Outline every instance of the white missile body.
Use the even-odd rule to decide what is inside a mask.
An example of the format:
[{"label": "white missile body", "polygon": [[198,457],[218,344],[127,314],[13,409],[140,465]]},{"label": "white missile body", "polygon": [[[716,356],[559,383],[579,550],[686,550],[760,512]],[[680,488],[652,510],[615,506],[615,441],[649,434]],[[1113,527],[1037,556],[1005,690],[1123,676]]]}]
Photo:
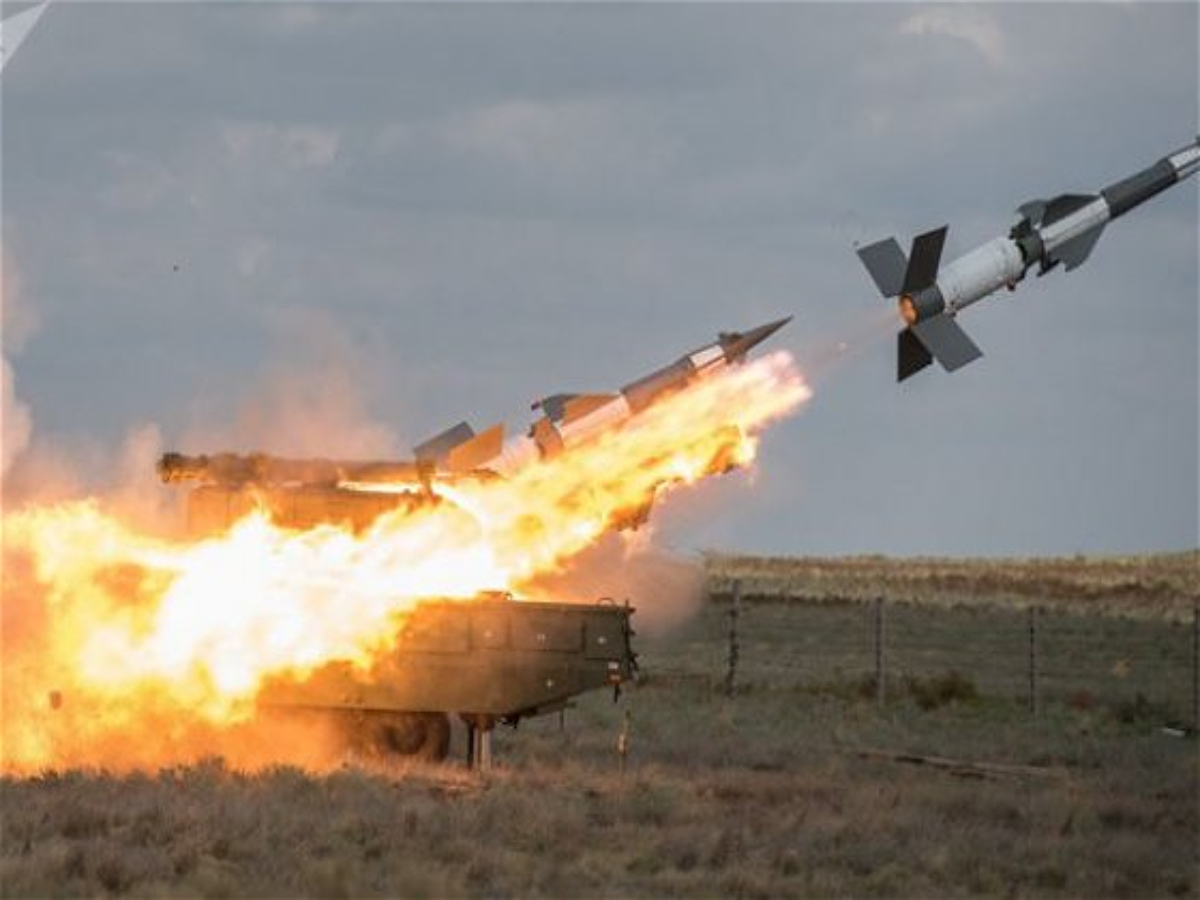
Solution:
[{"label": "white missile body", "polygon": [[938,274],[937,283],[943,295],[947,310],[958,311],[1003,287],[1014,284],[1022,278],[1025,270],[1025,262],[1016,244],[1008,237],[999,237],[986,243],[943,267]]}]

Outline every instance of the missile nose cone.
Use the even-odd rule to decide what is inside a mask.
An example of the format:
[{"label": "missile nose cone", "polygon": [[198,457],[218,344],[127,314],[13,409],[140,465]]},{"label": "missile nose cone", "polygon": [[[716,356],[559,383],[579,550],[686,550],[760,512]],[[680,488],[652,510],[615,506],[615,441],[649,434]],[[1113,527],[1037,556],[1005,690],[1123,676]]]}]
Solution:
[{"label": "missile nose cone", "polygon": [[785,317],[758,327],[747,333],[746,337],[752,347],[766,339],[790,322],[794,316],[789,316]]},{"label": "missile nose cone", "polygon": [[781,328],[792,320],[792,315],[760,326],[743,333],[722,333],[719,337],[719,342],[725,353],[726,359],[730,362],[738,361],[744,358],[749,351],[772,335]]}]

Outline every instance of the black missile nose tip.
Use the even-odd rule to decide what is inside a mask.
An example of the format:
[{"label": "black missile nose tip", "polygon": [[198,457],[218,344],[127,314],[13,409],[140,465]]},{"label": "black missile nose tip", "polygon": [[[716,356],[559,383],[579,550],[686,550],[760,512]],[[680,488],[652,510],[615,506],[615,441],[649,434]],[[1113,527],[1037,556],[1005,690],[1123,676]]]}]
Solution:
[{"label": "black missile nose tip", "polygon": [[744,358],[748,351],[762,342],[791,321],[794,316],[789,316],[752,329],[744,333],[722,334],[720,340],[728,360],[732,361]]},{"label": "black missile nose tip", "polygon": [[792,321],[794,316],[790,315],[762,326],[754,331],[763,333],[763,338],[768,337]]},{"label": "black missile nose tip", "polygon": [[755,346],[768,338],[791,321],[793,316],[786,317],[750,330],[742,335],[742,341],[746,343],[747,349]]}]

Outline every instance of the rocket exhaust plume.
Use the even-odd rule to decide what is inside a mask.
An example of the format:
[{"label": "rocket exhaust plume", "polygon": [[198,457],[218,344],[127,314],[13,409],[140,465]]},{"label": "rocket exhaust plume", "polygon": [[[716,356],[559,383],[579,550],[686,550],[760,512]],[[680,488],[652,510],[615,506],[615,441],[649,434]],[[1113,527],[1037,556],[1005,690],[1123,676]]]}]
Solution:
[{"label": "rocket exhaust plume", "polygon": [[811,393],[789,354],[781,352],[722,369],[661,398],[619,427],[505,477],[461,481],[442,488],[443,502],[387,511],[361,532],[328,524],[300,531],[279,527],[263,512],[252,512],[224,534],[193,542],[167,540],[134,531],[92,500],[26,508],[5,515],[2,762],[5,772],[23,772],[64,765],[152,766],[211,753],[212,735],[233,733],[254,717],[256,694],[266,679],[283,674],[300,677],[335,659],[364,670],[391,644],[405,615],[425,598],[474,598],[482,592],[513,590],[558,570],[655,497],[731,467],[751,464],[761,429],[805,403]]}]

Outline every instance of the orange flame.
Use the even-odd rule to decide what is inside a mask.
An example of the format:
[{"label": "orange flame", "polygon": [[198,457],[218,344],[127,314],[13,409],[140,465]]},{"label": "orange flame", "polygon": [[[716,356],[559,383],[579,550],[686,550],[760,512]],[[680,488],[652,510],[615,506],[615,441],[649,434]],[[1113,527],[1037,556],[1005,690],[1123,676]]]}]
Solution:
[{"label": "orange flame", "polygon": [[[230,728],[249,717],[262,680],[279,672],[304,673],[335,659],[365,668],[394,638],[401,617],[423,598],[470,598],[486,590],[511,590],[582,552],[619,521],[672,487],[754,459],[758,431],[808,399],[810,392],[788,354],[777,353],[714,375],[662,400],[619,429],[504,479],[469,482],[442,491],[451,502],[385,513],[361,534],[327,524],[300,532],[276,527],[261,513],[250,514],[221,536],[187,544],[133,532],[93,500],[25,509],[4,516],[6,631],[2,663],[5,689],[0,749],[5,771],[24,771],[76,762],[122,766],[146,757],[130,750],[140,739],[158,762],[183,755],[178,745],[161,747],[164,734],[185,740],[189,728]],[[106,752],[116,736],[122,751]]]}]

